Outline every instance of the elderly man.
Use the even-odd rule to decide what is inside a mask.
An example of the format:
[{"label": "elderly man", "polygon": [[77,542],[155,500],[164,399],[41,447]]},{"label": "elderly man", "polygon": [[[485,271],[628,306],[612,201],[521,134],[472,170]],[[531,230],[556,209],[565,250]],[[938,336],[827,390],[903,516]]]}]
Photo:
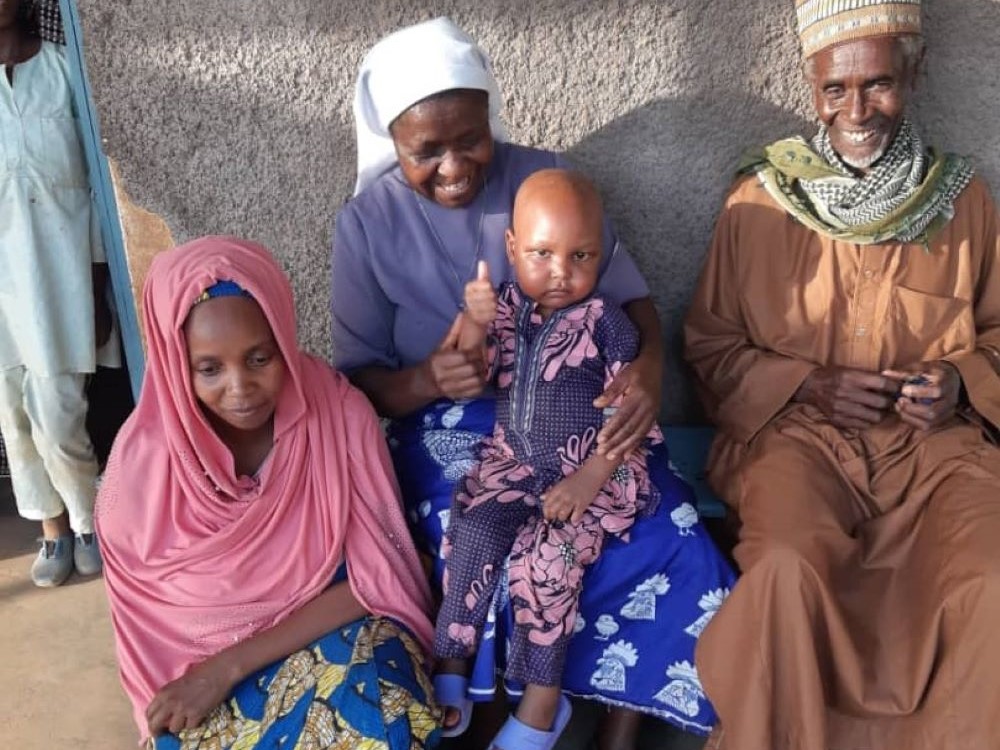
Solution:
[{"label": "elderly man", "polygon": [[744,575],[701,639],[696,658],[702,681],[722,720],[708,747],[731,750],[991,750],[1000,746],[1000,451],[991,435],[1000,423],[1000,243],[996,205],[967,160],[928,150],[905,113],[923,52],[919,0],[797,0],[798,20],[820,131],[812,140],[782,140],[751,159],[726,200],[686,326],[687,353],[710,414],[720,427],[709,478],[742,521],[735,555]]}]

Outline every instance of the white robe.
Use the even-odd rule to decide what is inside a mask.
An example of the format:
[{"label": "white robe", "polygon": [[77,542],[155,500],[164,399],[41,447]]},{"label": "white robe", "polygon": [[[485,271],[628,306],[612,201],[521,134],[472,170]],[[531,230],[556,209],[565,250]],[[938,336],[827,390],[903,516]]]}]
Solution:
[{"label": "white robe", "polygon": [[84,154],[75,118],[67,62],[61,46],[44,41],[38,54],[14,68],[13,85],[0,73],[0,369],[22,366],[39,375],[94,372],[96,362],[91,264],[105,262],[97,217],[92,205]]}]

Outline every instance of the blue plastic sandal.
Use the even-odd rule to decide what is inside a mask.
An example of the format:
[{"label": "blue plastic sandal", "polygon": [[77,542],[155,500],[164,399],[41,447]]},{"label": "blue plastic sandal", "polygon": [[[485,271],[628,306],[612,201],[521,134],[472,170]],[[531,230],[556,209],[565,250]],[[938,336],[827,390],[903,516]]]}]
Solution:
[{"label": "blue plastic sandal", "polygon": [[569,721],[572,714],[572,706],[566,695],[560,695],[559,704],[552,729],[548,731],[539,730],[528,726],[512,715],[507,719],[500,731],[493,740],[491,747],[501,750],[552,750]]},{"label": "blue plastic sandal", "polygon": [[433,683],[436,700],[443,708],[452,708],[459,712],[458,722],[450,728],[442,726],[442,737],[455,737],[464,733],[468,727],[471,718],[472,708],[472,702],[467,696],[468,678],[459,674],[440,673],[434,676]]}]

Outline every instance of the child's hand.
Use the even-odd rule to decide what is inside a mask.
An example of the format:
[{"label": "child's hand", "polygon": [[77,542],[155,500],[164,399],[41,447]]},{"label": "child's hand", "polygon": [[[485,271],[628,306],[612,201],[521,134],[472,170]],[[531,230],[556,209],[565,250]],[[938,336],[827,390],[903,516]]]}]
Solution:
[{"label": "child's hand", "polygon": [[475,323],[482,326],[487,326],[495,319],[497,312],[497,297],[491,282],[486,261],[479,260],[477,267],[477,278],[467,284],[465,288],[464,299],[466,312]]},{"label": "child's hand", "polygon": [[587,471],[578,470],[549,488],[542,496],[543,506],[543,514],[546,520],[579,522],[597,495],[604,481],[595,481],[600,478],[589,476]]}]

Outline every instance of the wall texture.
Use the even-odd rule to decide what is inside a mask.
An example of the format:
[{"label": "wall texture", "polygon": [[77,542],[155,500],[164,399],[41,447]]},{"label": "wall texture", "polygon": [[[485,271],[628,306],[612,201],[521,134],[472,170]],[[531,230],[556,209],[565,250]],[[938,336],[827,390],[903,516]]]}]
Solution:
[{"label": "wall texture", "polygon": [[[663,415],[670,420],[699,417],[679,358],[680,322],[706,247],[714,217],[739,154],[748,145],[812,129],[812,117],[801,76],[791,0],[340,0],[78,0],[84,27],[85,49],[108,154],[118,161],[125,187],[137,203],[163,216],[178,242],[208,233],[233,233],[257,239],[273,249],[294,279],[303,343],[317,353],[329,355],[329,243],[333,216],[353,188],[354,139],[350,105],[355,72],[366,49],[389,30],[437,15],[447,14],[473,34],[493,58],[506,100],[506,119],[516,142],[563,150],[598,180],[611,214],[654,290],[671,352]],[[1000,192],[1000,0],[928,0],[926,13],[929,60],[913,112],[928,138],[941,148],[974,155],[987,179]]]}]

